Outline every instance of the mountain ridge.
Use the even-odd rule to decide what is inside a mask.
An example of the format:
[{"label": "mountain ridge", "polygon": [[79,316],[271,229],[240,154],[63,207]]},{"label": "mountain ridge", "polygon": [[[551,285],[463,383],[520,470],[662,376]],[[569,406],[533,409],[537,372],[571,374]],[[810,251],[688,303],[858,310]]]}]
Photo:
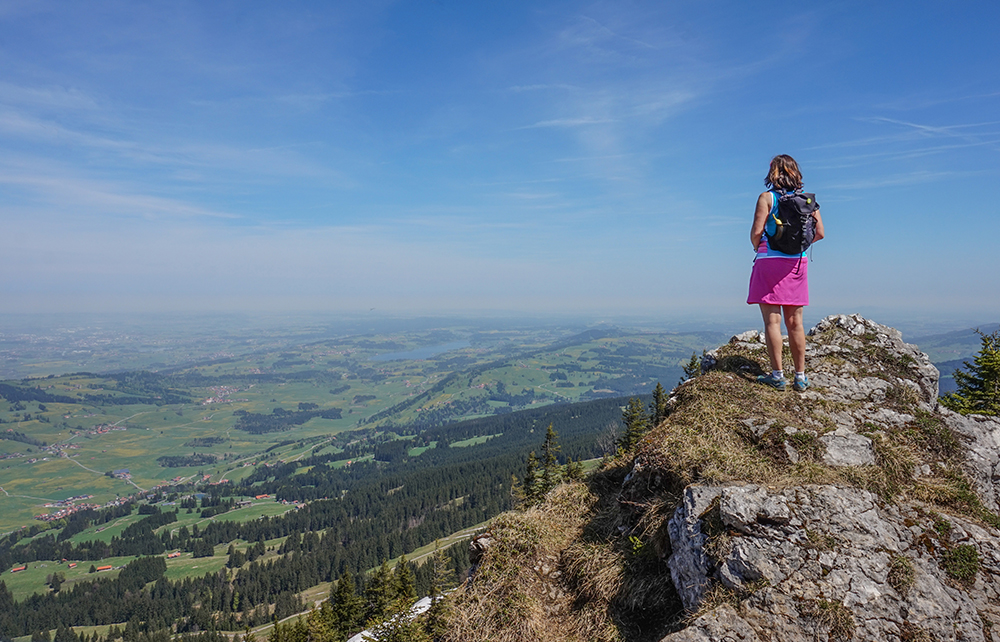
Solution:
[{"label": "mountain ridge", "polygon": [[767,360],[761,332],[745,332],[704,356],[704,373],[672,391],[669,417],[645,436],[636,450],[608,463],[586,483],[561,485],[539,506],[500,516],[478,543],[476,574],[453,598],[454,610],[445,640],[612,640],[680,642],[847,640],[995,640],[1000,618],[1000,475],[1000,419],[955,414],[937,404],[939,374],[925,353],[903,341],[900,332],[856,315],[828,316],[809,332],[806,363],[814,387],[801,395],[770,390],[753,382]]}]

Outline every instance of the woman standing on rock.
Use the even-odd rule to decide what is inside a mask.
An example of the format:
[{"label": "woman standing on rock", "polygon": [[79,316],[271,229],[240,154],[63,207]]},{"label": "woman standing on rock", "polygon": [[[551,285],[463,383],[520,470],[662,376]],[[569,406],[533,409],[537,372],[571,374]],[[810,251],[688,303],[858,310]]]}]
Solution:
[{"label": "woman standing on rock", "polygon": [[[782,390],[786,389],[782,363],[782,346],[781,321],[783,316],[788,335],[795,373],[792,389],[801,392],[810,386],[805,373],[805,335],[802,318],[802,307],[809,304],[807,275],[808,261],[804,253],[786,254],[768,247],[768,237],[776,234],[777,226],[778,198],[784,194],[802,190],[803,180],[796,161],[789,155],[779,155],[773,158],[764,182],[768,190],[758,196],[750,238],[756,254],[749,285],[748,304],[759,304],[765,327],[765,337],[772,373],[758,377],[758,382]],[[824,229],[818,203],[813,203],[815,224],[814,242],[824,237]]]}]

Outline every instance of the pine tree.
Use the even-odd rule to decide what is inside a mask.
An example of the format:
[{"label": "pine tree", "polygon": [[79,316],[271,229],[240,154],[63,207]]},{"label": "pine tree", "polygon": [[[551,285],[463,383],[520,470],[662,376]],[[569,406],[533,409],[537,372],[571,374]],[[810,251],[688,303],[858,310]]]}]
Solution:
[{"label": "pine tree", "polygon": [[941,398],[942,403],[947,407],[963,414],[1000,415],[1000,328],[989,335],[977,330],[981,338],[981,348],[971,363],[965,360],[964,365],[967,372],[958,369],[953,373],[958,390]]},{"label": "pine tree", "polygon": [[525,469],[525,475],[522,482],[521,492],[525,503],[530,506],[536,504],[540,499],[538,469],[538,460],[533,450],[528,456]]},{"label": "pine tree", "polygon": [[383,560],[382,564],[372,575],[365,589],[365,617],[367,622],[379,622],[386,618],[389,613],[396,593],[393,575],[387,560]]},{"label": "pine tree", "polygon": [[346,639],[341,633],[335,622],[332,609],[328,601],[324,601],[319,608],[312,609],[306,618],[305,626],[308,633],[308,642],[342,642]]},{"label": "pine tree", "polygon": [[572,458],[567,458],[564,475],[567,480],[574,481],[582,481],[585,477],[583,465],[580,461],[573,462]]},{"label": "pine tree", "polygon": [[684,375],[678,383],[681,384],[702,374],[701,365],[701,361],[694,351],[688,363],[682,367]]},{"label": "pine tree", "polygon": [[440,547],[440,542],[435,542],[435,551],[431,558],[432,570],[431,582],[429,594],[432,597],[438,597],[443,595],[445,591],[454,585],[454,572],[450,565],[448,557]]},{"label": "pine tree", "polygon": [[49,585],[54,593],[59,593],[61,586],[65,580],[65,574],[61,572],[57,572],[52,574],[49,581]]},{"label": "pine tree", "polygon": [[395,568],[394,576],[395,582],[395,601],[402,602],[402,608],[407,608],[415,602],[417,598],[414,574],[408,561],[404,553],[399,559]]},{"label": "pine tree", "polygon": [[624,425],[624,431],[619,441],[619,452],[629,452],[635,448],[648,430],[650,420],[640,399],[633,397],[629,401],[622,414],[622,421]]},{"label": "pine tree", "polygon": [[653,400],[650,405],[650,413],[651,417],[650,422],[651,427],[655,428],[666,419],[668,412],[668,407],[667,405],[668,397],[667,393],[658,381],[653,392]]},{"label": "pine tree", "polygon": [[430,595],[432,603],[426,615],[425,630],[432,640],[436,640],[441,638],[446,630],[449,611],[449,604],[443,594],[444,590],[452,584],[453,573],[449,567],[448,559],[438,545],[431,559],[433,571]]},{"label": "pine tree", "polygon": [[345,570],[331,591],[330,599],[333,621],[345,640],[361,629],[363,622],[364,600],[355,594],[355,586],[353,578],[349,571]]},{"label": "pine tree", "polygon": [[541,464],[541,478],[540,482],[542,487],[541,497],[546,494],[560,482],[560,467],[558,463],[557,456],[560,450],[557,439],[558,437],[555,431],[552,423],[550,423],[547,429],[546,436],[542,451],[543,454]]},{"label": "pine tree", "polygon": [[54,638],[54,642],[78,642],[78,638],[71,628],[61,624],[56,630]]}]

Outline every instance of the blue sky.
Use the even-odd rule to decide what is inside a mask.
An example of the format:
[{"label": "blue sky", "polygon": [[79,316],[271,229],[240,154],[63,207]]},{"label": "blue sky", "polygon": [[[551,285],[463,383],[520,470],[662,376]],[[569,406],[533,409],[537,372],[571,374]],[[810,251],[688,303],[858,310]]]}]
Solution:
[{"label": "blue sky", "polygon": [[758,317],[744,302],[753,254],[748,239],[752,209],[770,158],[779,152],[795,155],[822,207],[828,238],[815,246],[811,267],[812,316],[834,311],[989,322],[1000,316],[1000,5],[993,3],[893,2],[530,2],[0,2],[0,299],[3,312],[296,309],[347,312],[374,308],[391,314],[508,312]]}]

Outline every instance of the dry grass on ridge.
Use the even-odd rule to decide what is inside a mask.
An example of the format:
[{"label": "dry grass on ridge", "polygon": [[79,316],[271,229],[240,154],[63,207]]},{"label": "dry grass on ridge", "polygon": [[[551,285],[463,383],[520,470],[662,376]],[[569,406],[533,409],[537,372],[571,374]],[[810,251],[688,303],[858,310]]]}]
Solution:
[{"label": "dry grass on ridge", "polygon": [[[783,446],[786,426],[822,433],[831,428],[819,416],[807,423],[807,403],[797,396],[770,390],[736,373],[712,371],[685,384],[677,392],[675,410],[664,424],[650,432],[643,440],[638,453],[644,465],[670,475],[672,485],[676,491],[692,483],[716,484],[736,481],[775,485],[802,476],[794,475]],[[759,438],[744,421],[749,418],[760,424],[772,422],[766,432]],[[815,477],[811,471],[804,476]]]},{"label": "dry grass on ridge", "polygon": [[[658,516],[645,515],[644,533],[654,532],[670,515],[683,488],[690,484],[754,483],[776,488],[805,484],[829,484],[864,488],[889,501],[907,497],[952,510],[994,526],[1000,525],[1000,518],[983,508],[961,467],[961,444],[940,418],[918,408],[916,393],[906,385],[889,385],[886,396],[887,405],[916,417],[912,424],[891,427],[861,426],[859,430],[873,441],[876,465],[834,468],[822,464],[822,445],[817,438],[835,428],[827,413],[852,409],[848,404],[772,390],[754,381],[767,357],[763,349],[749,350],[729,345],[719,349],[720,367],[690,381],[677,389],[672,413],[663,424],[646,435],[636,452],[647,474],[666,477],[658,497],[649,498],[648,502],[664,504],[665,514]],[[888,381],[907,374],[907,364],[896,359],[881,376]],[[880,364],[867,352],[862,355],[867,376]],[[916,465],[931,463],[932,476],[914,478]],[[744,420],[771,424],[762,435],[757,436]],[[784,449],[787,441],[801,455],[793,465]],[[787,435],[785,427],[798,431]]]},{"label": "dry grass on ridge", "polygon": [[507,512],[495,519],[490,528],[493,541],[480,563],[474,578],[457,597],[445,641],[488,640],[495,642],[520,642],[531,640],[575,641],[584,639],[615,640],[607,635],[589,636],[586,623],[572,613],[572,596],[552,597],[553,582],[547,582],[534,567],[547,563],[554,571],[564,549],[581,534],[597,498],[582,484],[565,484],[554,489],[542,505],[522,512]]}]

